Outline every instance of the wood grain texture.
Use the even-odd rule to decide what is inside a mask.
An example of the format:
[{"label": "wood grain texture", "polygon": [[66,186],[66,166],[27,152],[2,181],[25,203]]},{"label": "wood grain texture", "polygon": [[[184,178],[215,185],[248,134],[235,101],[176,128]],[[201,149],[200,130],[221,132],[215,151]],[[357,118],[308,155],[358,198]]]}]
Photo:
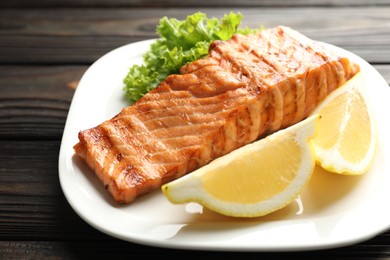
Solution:
[{"label": "wood grain texture", "polygon": [[59,139],[62,135],[63,130],[68,111],[74,91],[74,84],[77,84],[87,67],[85,66],[18,66],[0,66],[0,84],[1,88],[0,101],[0,138],[5,139],[23,139],[27,138]]},{"label": "wood grain texture", "polygon": [[372,0],[368,1],[362,0],[345,0],[341,1],[321,0],[295,0],[297,1],[289,0],[261,0],[263,1],[255,0],[215,0],[211,1],[193,0],[184,1],[180,0],[112,0],[108,1],[104,0],[37,0],[33,1],[25,0],[2,0],[0,3],[0,7],[17,7],[21,6],[26,7],[26,6],[31,7],[41,6],[48,7],[59,7],[80,6],[87,7],[91,6],[110,7],[166,7],[225,7],[246,6],[258,7],[277,6],[286,7],[284,6],[293,7],[320,6],[362,6],[385,5],[389,5],[388,0]]},{"label": "wood grain texture", "polygon": [[[0,140],[7,140],[12,139],[17,140],[30,138],[35,139],[44,139],[59,140],[62,136],[69,107],[76,87],[84,72],[87,70],[88,66],[70,66],[66,65],[44,66],[22,65],[24,66],[9,65],[11,66],[0,66],[0,84],[1,88],[0,99]],[[390,82],[390,65],[373,65],[389,84]]]},{"label": "wood grain texture", "polygon": [[[60,9],[22,9],[0,10],[0,64],[90,64],[101,56],[115,48],[134,42],[157,37],[155,30],[157,24],[162,15],[161,9],[155,8],[114,8],[110,9],[82,8],[62,8]],[[230,11],[240,12],[245,16],[241,25],[256,28],[261,26],[270,27],[281,25],[289,26],[301,32],[314,39],[333,44],[351,51],[372,63],[384,63],[390,59],[390,6],[383,7],[359,7],[349,8],[347,13],[343,8],[324,7],[294,8],[172,8],[164,9],[163,15],[180,19],[197,11],[203,11],[210,17],[221,17]],[[322,19],[326,13],[327,19]]]},{"label": "wood grain texture", "polygon": [[325,250],[310,252],[280,252],[276,253],[264,252],[227,252],[205,251],[177,250],[162,248],[156,248],[128,243],[121,241],[110,239],[106,239],[102,241],[12,241],[0,241],[0,254],[6,259],[25,259],[27,255],[29,259],[127,259],[134,256],[141,257],[158,257],[162,255],[167,258],[176,257],[173,259],[182,258],[187,260],[212,259],[246,259],[250,260],[267,259],[279,260],[292,259],[345,260],[383,260],[388,258],[387,247],[378,245],[367,246],[357,245],[344,248],[342,253],[338,250]]},{"label": "wood grain texture", "polygon": [[185,254],[187,259],[200,259],[196,257],[226,256],[243,257],[253,259],[260,257],[267,257],[273,259],[284,259],[292,257],[324,259],[382,259],[389,257],[390,231],[384,233],[380,236],[358,244],[346,247],[341,250],[336,249],[295,253],[291,252],[274,254],[268,253],[240,253],[236,252],[226,253],[162,249],[140,245],[116,239],[104,234],[85,223],[72,209],[64,197],[59,184],[57,168],[57,161],[60,143],[59,141],[48,141],[44,142],[36,141],[0,141],[2,152],[0,158],[0,227],[0,253],[1,259],[19,259],[27,257],[31,259],[53,258],[86,259],[106,257],[116,258],[125,257],[132,253],[147,255],[164,254],[180,256]]},{"label": "wood grain texture", "polygon": [[243,25],[253,27],[261,26],[270,27],[282,24],[292,27],[313,38],[339,46],[355,53],[368,61],[379,71],[386,81],[390,84],[390,4],[388,0],[358,1],[306,0],[277,0],[273,1],[237,0],[184,1],[168,0],[1,0],[0,5],[0,259],[114,259],[150,256],[155,257],[164,256],[188,259],[216,258],[275,259],[390,259],[390,230],[358,244],[335,249],[305,252],[284,252],[270,253],[176,250],[145,246],[116,239],[100,232],[82,220],[69,205],[61,190],[58,174],[58,157],[62,135],[69,107],[79,80],[90,65],[103,55],[115,48],[134,42],[156,37],[155,27],[162,15],[181,19],[196,11],[203,11],[209,16],[220,17],[231,10],[244,13]]}]

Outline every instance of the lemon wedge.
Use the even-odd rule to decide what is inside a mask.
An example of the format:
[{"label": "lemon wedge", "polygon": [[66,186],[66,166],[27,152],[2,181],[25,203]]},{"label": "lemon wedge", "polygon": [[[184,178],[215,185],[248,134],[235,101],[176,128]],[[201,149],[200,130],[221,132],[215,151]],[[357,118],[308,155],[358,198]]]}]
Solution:
[{"label": "lemon wedge", "polygon": [[320,113],[322,118],[318,123],[316,137],[311,140],[314,150],[317,163],[327,170],[336,173],[350,175],[358,175],[367,172],[373,161],[377,143],[377,131],[373,113],[368,103],[365,91],[365,82],[363,74],[359,72],[342,86],[335,90],[317,107],[313,114]]},{"label": "lemon wedge", "polygon": [[162,192],[171,203],[179,204],[189,202],[197,202],[211,210],[227,216],[242,217],[256,217],[265,215],[287,206],[298,196],[310,179],[315,165],[315,158],[309,140],[315,133],[315,127],[320,115],[314,115],[288,128],[281,130],[253,143],[249,144],[215,160],[193,172],[162,186]]}]

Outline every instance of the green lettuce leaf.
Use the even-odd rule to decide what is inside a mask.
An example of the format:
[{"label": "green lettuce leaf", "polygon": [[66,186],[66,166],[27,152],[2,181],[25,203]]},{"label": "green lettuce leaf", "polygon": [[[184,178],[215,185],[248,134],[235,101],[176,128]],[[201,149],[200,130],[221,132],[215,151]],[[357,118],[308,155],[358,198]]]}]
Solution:
[{"label": "green lettuce leaf", "polygon": [[214,18],[207,18],[206,13],[198,12],[188,16],[185,20],[180,21],[174,18],[165,17],[161,18],[156,30],[159,37],[150,47],[149,51],[144,56],[144,63],[141,65],[135,65],[129,69],[129,72],[123,81],[125,85],[123,89],[129,101],[133,102],[137,100],[145,94],[156,87],[170,74],[178,73],[180,68],[186,64],[207,55],[210,44],[215,40],[226,40],[230,38],[236,33],[247,34],[256,31],[248,28],[238,29],[243,17],[240,13],[235,13],[231,12],[220,19]]}]

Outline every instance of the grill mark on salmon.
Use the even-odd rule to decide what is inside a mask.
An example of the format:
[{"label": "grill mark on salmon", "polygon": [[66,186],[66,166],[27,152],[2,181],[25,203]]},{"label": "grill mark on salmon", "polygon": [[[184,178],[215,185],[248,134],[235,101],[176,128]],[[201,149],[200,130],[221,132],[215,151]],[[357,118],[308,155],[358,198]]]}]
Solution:
[{"label": "grill mark on salmon", "polygon": [[276,131],[294,124],[306,118],[325,97],[359,71],[359,67],[351,63],[348,59],[328,50],[316,42],[287,27],[279,26],[249,36],[235,35],[228,41],[216,41],[211,44],[208,56],[183,66],[178,74],[171,75],[155,89],[146,94],[131,106],[124,108],[115,116],[97,126],[79,132],[79,141],[74,147],[75,153],[84,160],[97,176],[114,199],[121,203],[130,203],[139,196],[159,188],[162,184],[180,177],[231,151]]}]

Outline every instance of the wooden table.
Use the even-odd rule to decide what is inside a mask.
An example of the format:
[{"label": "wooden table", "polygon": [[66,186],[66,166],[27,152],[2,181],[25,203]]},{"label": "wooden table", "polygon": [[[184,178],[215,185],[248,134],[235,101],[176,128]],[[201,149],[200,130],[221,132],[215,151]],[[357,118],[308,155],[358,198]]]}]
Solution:
[{"label": "wooden table", "polygon": [[241,11],[244,15],[243,24],[251,27],[285,25],[290,26],[313,38],[339,46],[357,54],[369,62],[390,82],[390,1],[380,0],[366,1],[362,0],[354,1],[282,1],[219,0],[200,1],[194,0],[182,1],[147,0],[143,1],[61,0],[54,1],[44,0],[27,1],[23,0],[1,0],[0,5],[0,259],[45,259],[77,259],[158,256],[176,256],[184,258],[215,257],[265,258],[280,259],[295,257],[346,259],[390,259],[390,230],[360,244],[334,249],[305,252],[256,253],[191,251],[156,248],[118,240],[96,230],[83,221],[72,209],[65,198],[60,187],[58,173],[58,157],[65,121],[75,88],[86,69],[97,59],[113,49],[126,44],[156,37],[155,26],[163,15],[180,19],[196,11],[203,11],[209,16],[219,17],[230,11]]}]

